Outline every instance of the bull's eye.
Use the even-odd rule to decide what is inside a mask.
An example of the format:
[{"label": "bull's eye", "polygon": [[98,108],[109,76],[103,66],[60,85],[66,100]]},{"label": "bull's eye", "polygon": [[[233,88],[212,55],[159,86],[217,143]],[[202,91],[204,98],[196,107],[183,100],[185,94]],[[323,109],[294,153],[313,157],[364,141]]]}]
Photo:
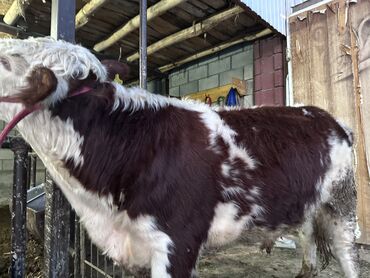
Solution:
[{"label": "bull's eye", "polygon": [[9,60],[7,58],[3,57],[0,56],[0,62],[4,67],[6,70],[11,71],[11,68]]}]

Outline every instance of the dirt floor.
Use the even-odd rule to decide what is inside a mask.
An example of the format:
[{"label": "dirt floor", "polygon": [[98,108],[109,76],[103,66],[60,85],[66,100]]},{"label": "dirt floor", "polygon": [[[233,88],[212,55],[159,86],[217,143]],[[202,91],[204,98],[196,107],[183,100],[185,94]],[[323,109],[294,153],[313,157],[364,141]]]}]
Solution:
[{"label": "dirt floor", "polygon": [[[295,276],[300,270],[301,258],[301,250],[299,247],[294,250],[290,249],[274,248],[270,255],[261,252],[259,248],[258,237],[251,239],[243,239],[226,248],[215,249],[207,251],[201,258],[199,266],[199,276],[205,278],[230,278],[261,278],[265,277],[278,278],[290,278]],[[7,273],[10,263],[10,216],[8,208],[0,208],[0,278],[10,277]],[[42,257],[43,252],[41,245],[31,238],[28,242],[27,257],[27,277],[37,278],[41,277]],[[361,278],[370,277],[370,249],[360,248],[360,252]],[[324,271],[320,272],[318,277],[333,278],[338,278],[343,277],[337,263],[334,260]]]}]

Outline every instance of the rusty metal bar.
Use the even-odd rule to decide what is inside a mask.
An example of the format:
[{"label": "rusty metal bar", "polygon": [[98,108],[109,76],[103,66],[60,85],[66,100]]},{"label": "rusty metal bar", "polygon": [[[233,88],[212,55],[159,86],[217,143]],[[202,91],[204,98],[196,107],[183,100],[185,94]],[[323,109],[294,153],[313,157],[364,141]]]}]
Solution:
[{"label": "rusty metal bar", "polygon": [[147,0],[140,0],[140,39],[139,37],[140,45],[140,76],[139,81],[140,79],[140,87],[144,89],[147,89]]},{"label": "rusty metal bar", "polygon": [[[60,190],[49,175],[47,173],[45,189],[46,198],[45,213],[45,233],[44,252],[45,262],[44,277],[69,277],[69,257],[70,223],[70,213],[71,209],[69,204]],[[50,34],[55,39],[62,39],[73,43],[75,39],[75,17],[76,5],[75,0],[52,0],[51,15],[51,25]]]},{"label": "rusty metal bar", "polygon": [[14,169],[13,186],[12,209],[12,235],[11,237],[12,245],[11,277],[18,278],[25,277],[26,249],[26,219],[27,197],[27,181],[28,159],[28,154],[29,146],[21,137],[16,137],[11,140],[10,145],[11,149],[14,153]]}]

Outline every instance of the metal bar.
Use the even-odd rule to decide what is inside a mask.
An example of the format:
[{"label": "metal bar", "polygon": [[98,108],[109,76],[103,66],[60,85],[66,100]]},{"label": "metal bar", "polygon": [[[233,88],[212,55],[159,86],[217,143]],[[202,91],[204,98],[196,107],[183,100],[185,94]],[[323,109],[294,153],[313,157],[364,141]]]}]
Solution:
[{"label": "metal bar", "polygon": [[[45,189],[46,196],[45,213],[45,242],[44,255],[45,263],[44,276],[53,278],[60,277],[69,277],[69,253],[70,227],[70,206],[60,190],[47,173]],[[75,0],[52,0],[51,15],[51,27],[50,34],[55,39],[62,39],[67,41],[74,42],[75,38]]]},{"label": "metal bar", "polygon": [[79,219],[77,215],[75,215],[74,220],[75,227],[74,236],[74,277],[85,277],[81,275],[81,254],[80,249],[81,251],[81,240],[80,236],[81,236]]},{"label": "metal bar", "polygon": [[83,227],[81,223],[80,224],[80,229],[79,227],[80,233],[80,264],[81,264],[80,268],[81,272],[81,276],[79,277],[86,277],[86,267],[84,262],[86,259],[86,253],[85,236],[85,232]]},{"label": "metal bar", "polygon": [[51,29],[50,34],[53,38],[57,39],[61,39],[66,41],[73,42],[75,41],[75,17],[76,5],[75,0],[52,0],[51,21]]},{"label": "metal bar", "polygon": [[147,0],[140,0],[140,39],[139,37],[140,45],[140,76],[139,81],[140,79],[140,87],[144,89],[147,89]]},{"label": "metal bar", "polygon": [[53,278],[62,277],[69,277],[69,259],[70,217],[70,208],[69,204],[56,184],[54,183],[49,174],[47,173],[45,189],[46,198],[45,211],[45,232],[44,249],[45,265],[44,276]]},{"label": "metal bar", "polygon": [[96,266],[92,263],[86,260],[83,262],[87,265],[92,269],[93,269],[98,273],[103,274],[101,275],[106,275],[106,277],[113,278],[114,276],[113,277],[107,274],[98,267]]},{"label": "metal bar", "polygon": [[26,244],[26,219],[27,197],[27,176],[28,154],[29,146],[22,138],[16,137],[11,140],[10,145],[11,149],[14,153],[14,169],[13,186],[12,209],[12,235],[11,237],[12,245],[11,277],[25,277]]},{"label": "metal bar", "polygon": [[31,153],[31,157],[30,174],[30,186],[31,188],[36,186],[37,170],[37,159],[36,155],[32,154]]}]

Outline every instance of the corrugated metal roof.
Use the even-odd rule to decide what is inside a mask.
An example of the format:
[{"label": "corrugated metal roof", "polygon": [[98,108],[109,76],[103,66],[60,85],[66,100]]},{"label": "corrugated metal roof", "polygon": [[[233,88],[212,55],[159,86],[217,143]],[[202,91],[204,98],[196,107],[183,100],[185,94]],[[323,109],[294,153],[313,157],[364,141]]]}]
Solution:
[{"label": "corrugated metal roof", "polygon": [[287,33],[287,20],[286,20],[292,11],[292,7],[308,0],[241,0],[248,6],[278,31],[285,36]]}]

